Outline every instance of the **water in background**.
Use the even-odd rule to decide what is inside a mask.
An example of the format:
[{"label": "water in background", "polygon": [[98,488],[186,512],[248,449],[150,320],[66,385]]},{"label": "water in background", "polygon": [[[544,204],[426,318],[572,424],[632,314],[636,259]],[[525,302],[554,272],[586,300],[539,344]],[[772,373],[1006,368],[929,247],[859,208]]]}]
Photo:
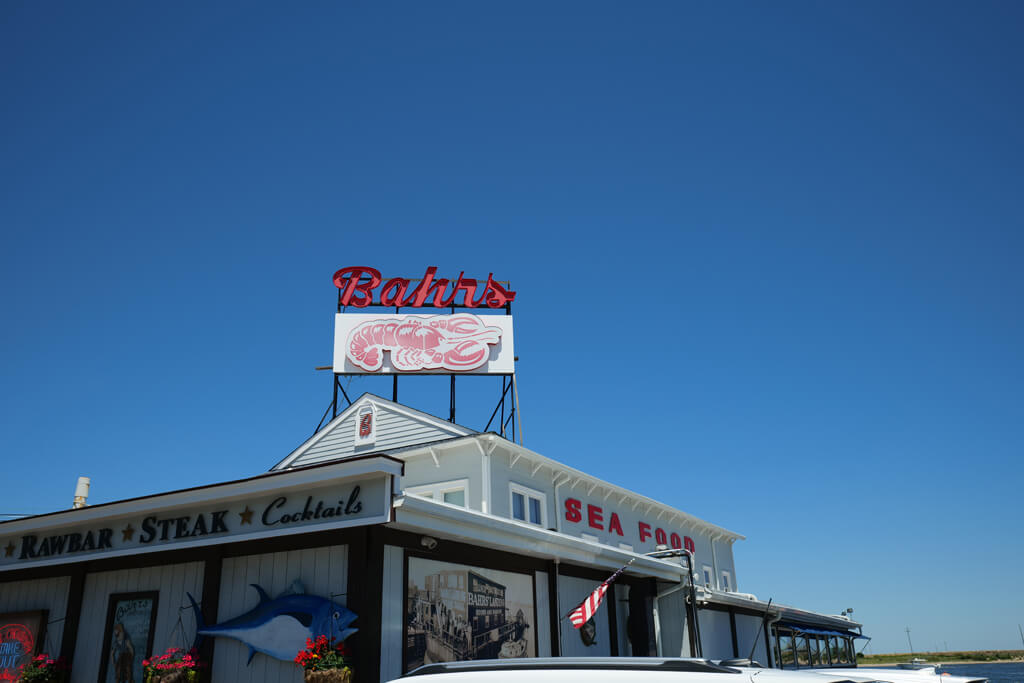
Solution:
[{"label": "water in background", "polygon": [[1024,683],[1024,662],[1004,662],[1002,663],[985,663],[953,664],[943,665],[936,670],[940,673],[947,673],[957,676],[983,677],[989,679],[990,683]]}]

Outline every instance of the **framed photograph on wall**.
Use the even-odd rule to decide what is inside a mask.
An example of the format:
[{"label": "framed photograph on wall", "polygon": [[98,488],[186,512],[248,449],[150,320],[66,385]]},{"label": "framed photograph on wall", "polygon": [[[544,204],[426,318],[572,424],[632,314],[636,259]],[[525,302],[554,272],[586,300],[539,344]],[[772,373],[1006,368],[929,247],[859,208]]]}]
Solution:
[{"label": "framed photograph on wall", "polygon": [[0,682],[18,680],[22,668],[31,661],[31,657],[43,649],[47,622],[48,610],[38,610],[13,613],[0,614]]},{"label": "framed photograph on wall", "polygon": [[99,683],[140,683],[143,679],[142,661],[150,655],[152,651],[158,604],[158,591],[110,594],[100,661]]},{"label": "framed photograph on wall", "polygon": [[408,555],[406,565],[404,672],[409,671],[423,664],[435,662],[499,658],[535,657],[537,652],[534,575],[493,569]]}]

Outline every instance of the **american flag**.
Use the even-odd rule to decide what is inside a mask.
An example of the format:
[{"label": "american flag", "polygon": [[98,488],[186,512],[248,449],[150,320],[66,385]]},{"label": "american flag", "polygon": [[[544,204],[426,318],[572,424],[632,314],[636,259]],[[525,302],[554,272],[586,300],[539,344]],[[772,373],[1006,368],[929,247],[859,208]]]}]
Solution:
[{"label": "american flag", "polygon": [[569,613],[568,617],[575,628],[580,628],[589,620],[593,617],[602,602],[605,595],[610,585],[629,565],[626,565],[618,570],[611,576],[603,582],[577,607],[573,611]]}]

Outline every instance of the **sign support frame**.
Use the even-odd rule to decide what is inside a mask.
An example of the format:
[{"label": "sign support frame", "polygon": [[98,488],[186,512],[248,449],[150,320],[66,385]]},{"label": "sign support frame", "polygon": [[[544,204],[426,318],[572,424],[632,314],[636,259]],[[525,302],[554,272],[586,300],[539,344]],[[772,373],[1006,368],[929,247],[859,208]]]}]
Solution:
[{"label": "sign support frame", "polygon": [[[514,393],[515,373],[499,373],[502,380],[501,392],[494,410],[483,431],[487,431],[500,410],[499,427],[499,435],[515,443],[517,401],[509,400],[508,417],[505,416],[506,407],[505,399],[510,390]],[[331,403],[313,434],[318,433],[323,426],[328,412],[335,418],[339,412],[339,390],[349,406],[353,403],[340,381],[340,377],[355,376],[367,376],[362,373],[344,373],[332,372],[332,398]],[[456,420],[456,377],[458,373],[452,372],[450,376],[449,416],[448,421],[454,424]],[[384,308],[393,309],[395,314],[401,314],[401,306],[386,306],[378,301],[371,300],[366,306],[361,306],[359,310]],[[392,401],[398,404],[398,395],[399,373],[392,373]],[[346,313],[347,307],[342,304],[342,289],[338,288],[337,313]],[[453,315],[457,309],[471,309],[476,307],[459,304],[452,302],[448,307]],[[505,315],[512,315],[511,300],[504,304]],[[510,287],[509,281],[499,281],[498,284]],[[409,279],[410,283],[420,282],[422,279]],[[506,436],[511,423],[511,438]],[[520,446],[523,440],[520,434]],[[515,356],[513,363],[519,359]]]}]

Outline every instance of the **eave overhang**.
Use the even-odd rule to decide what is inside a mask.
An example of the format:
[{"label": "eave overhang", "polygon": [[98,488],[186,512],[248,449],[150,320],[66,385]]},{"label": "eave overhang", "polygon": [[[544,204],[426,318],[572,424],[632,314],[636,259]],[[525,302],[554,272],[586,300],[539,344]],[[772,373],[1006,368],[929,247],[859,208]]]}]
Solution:
[{"label": "eave overhang", "polygon": [[686,574],[685,568],[674,562],[650,558],[646,556],[552,531],[528,524],[502,518],[461,507],[408,495],[396,499],[394,521],[388,525],[401,530],[473,544],[508,552],[592,567],[609,569],[609,574],[633,560],[629,574],[651,577],[666,581],[679,582]]}]

